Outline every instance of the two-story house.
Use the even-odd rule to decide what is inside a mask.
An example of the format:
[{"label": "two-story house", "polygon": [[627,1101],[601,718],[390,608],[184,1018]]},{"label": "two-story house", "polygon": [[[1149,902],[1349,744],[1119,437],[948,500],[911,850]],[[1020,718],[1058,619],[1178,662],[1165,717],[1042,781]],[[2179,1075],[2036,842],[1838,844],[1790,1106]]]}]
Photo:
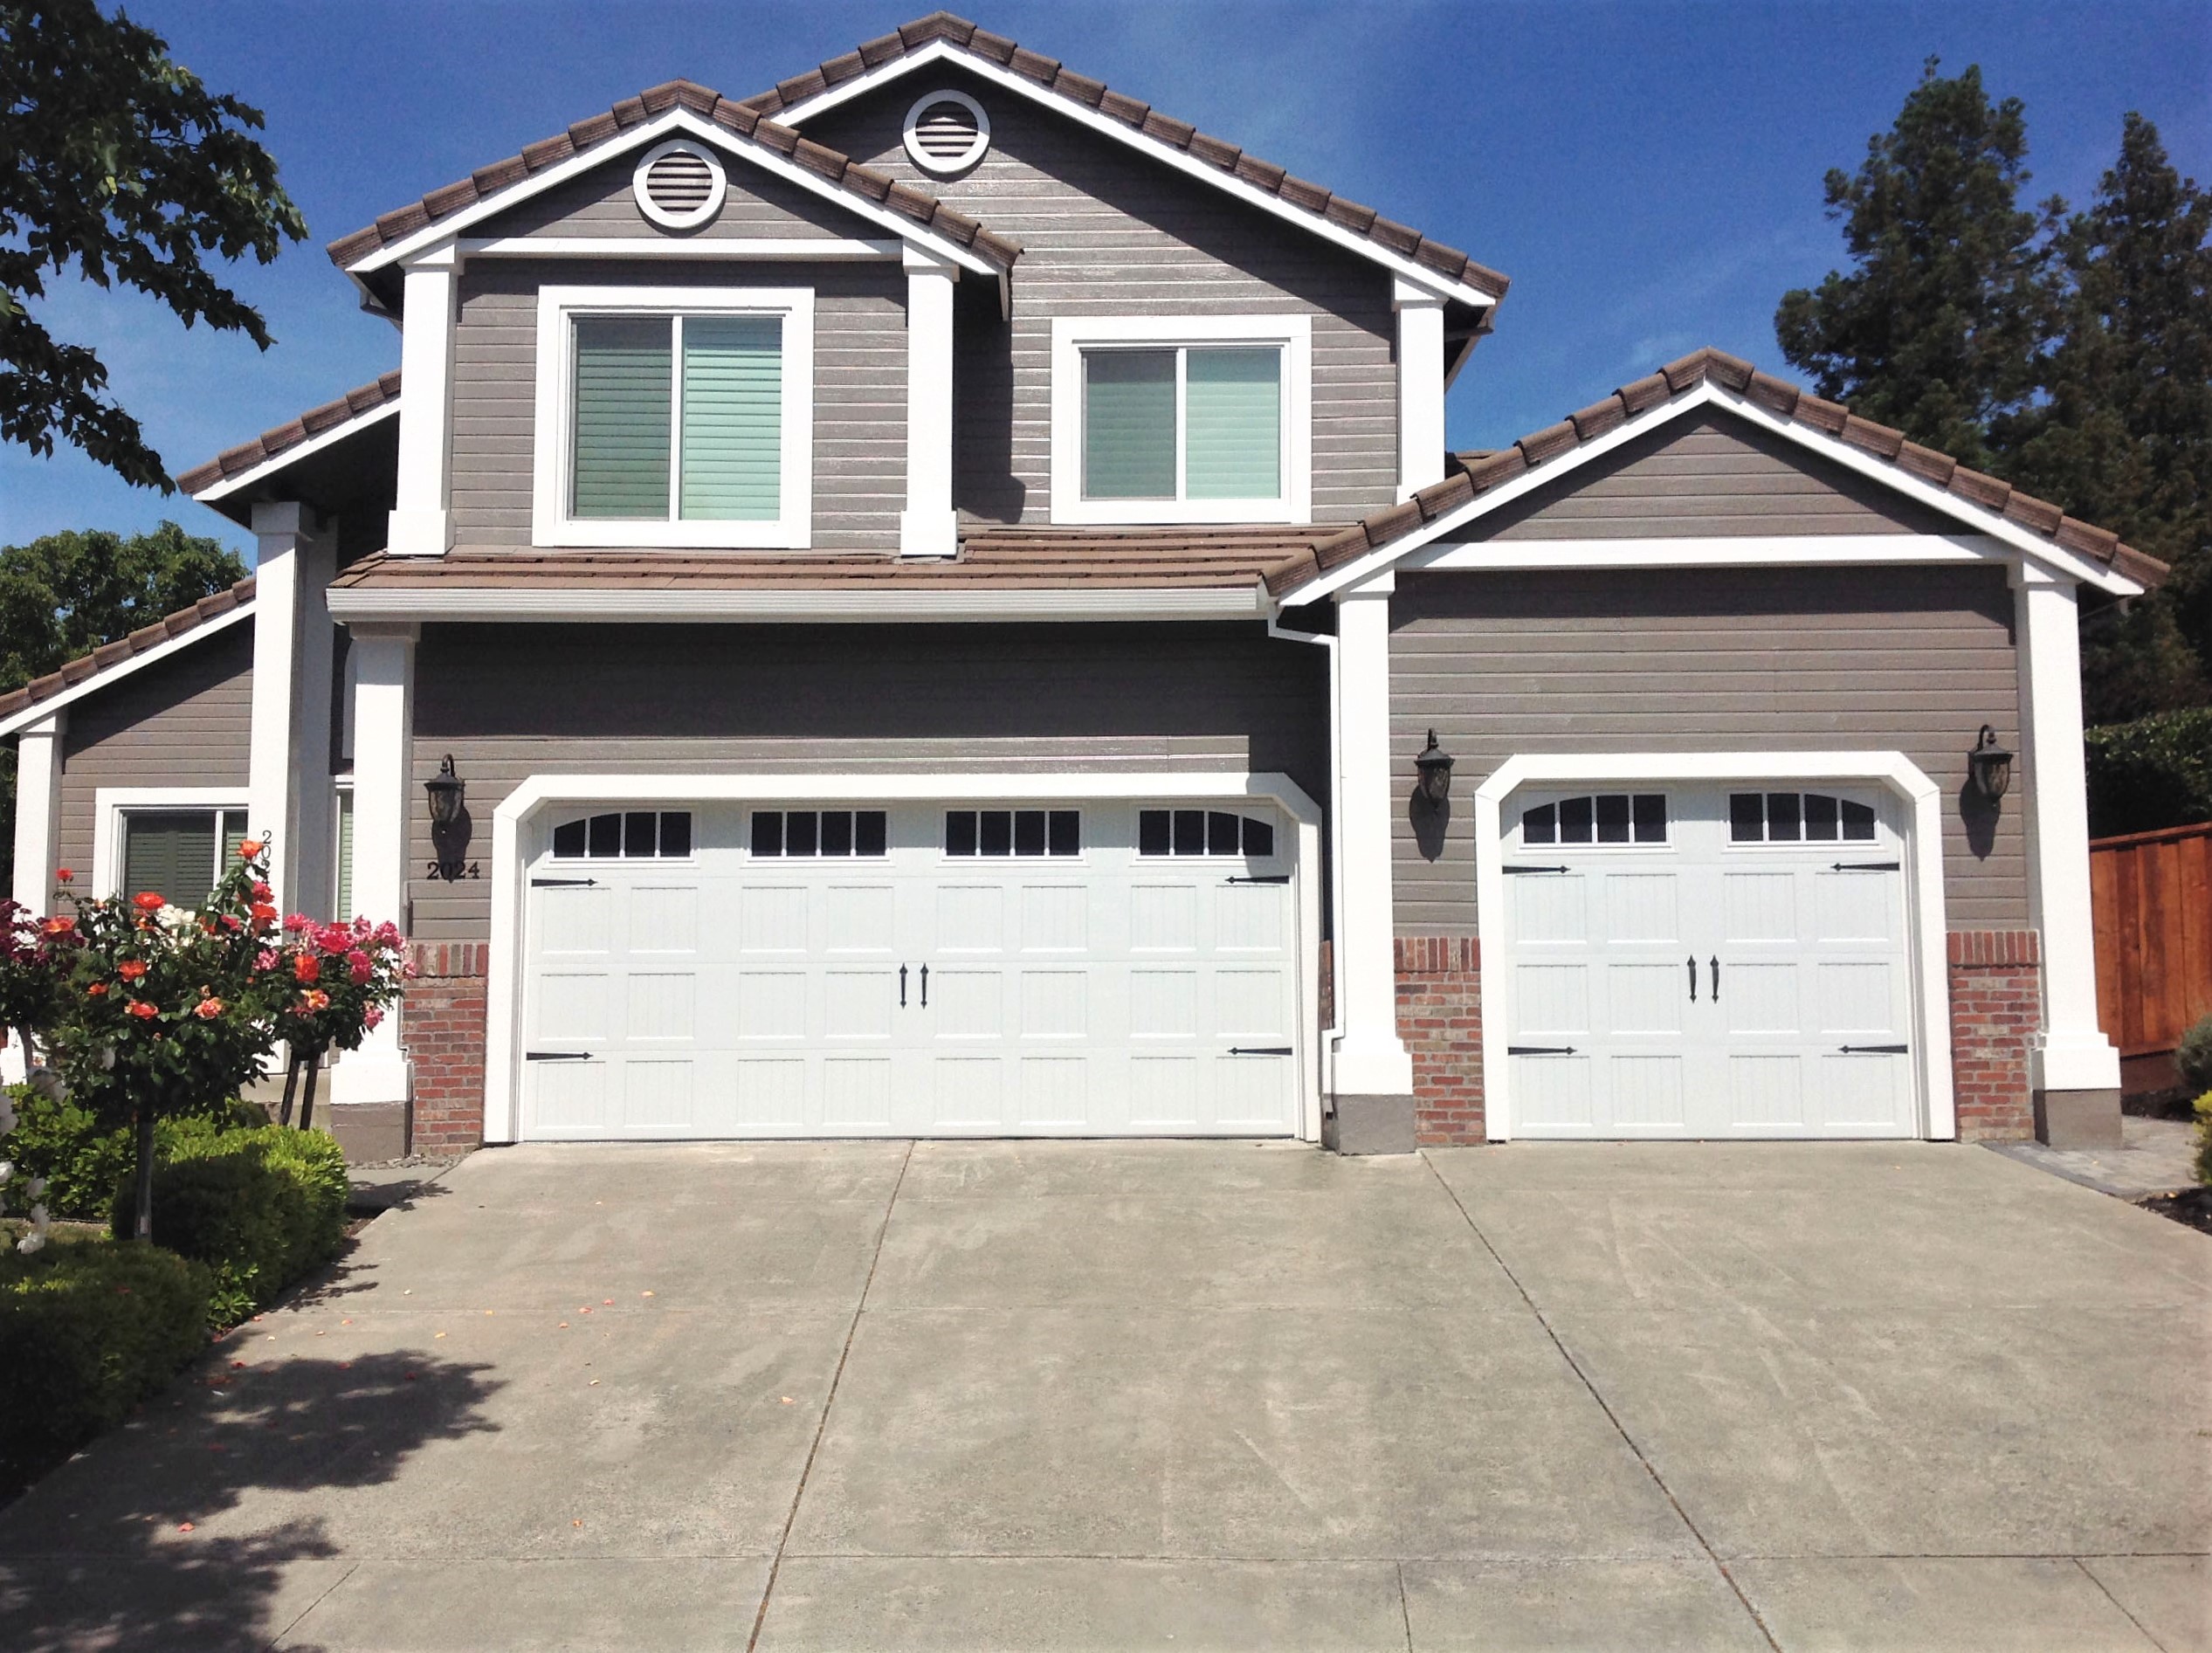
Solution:
[{"label": "two-story house", "polygon": [[2164,569],[2105,534],[1722,354],[1700,351],[1494,453],[1446,452],[1444,395],[1496,317],[1507,283],[1471,258],[1015,44],[941,12],[739,101],[683,81],[655,88],[395,210],[330,249],[366,305],[400,328],[399,370],[187,474],[187,490],[257,535],[255,578],[0,702],[21,757],[16,895],[44,907],[59,864],[91,887],[195,897],[245,830],[269,834],[286,907],[399,918],[422,969],[401,1015],[331,1075],[341,1128],[442,1149],[521,1140],[886,1135],[1287,1136],[1362,1151],[1512,1137],[1933,1137],[2117,1133],[2118,1059],[2095,1018],[2076,614],[2143,591]]}]

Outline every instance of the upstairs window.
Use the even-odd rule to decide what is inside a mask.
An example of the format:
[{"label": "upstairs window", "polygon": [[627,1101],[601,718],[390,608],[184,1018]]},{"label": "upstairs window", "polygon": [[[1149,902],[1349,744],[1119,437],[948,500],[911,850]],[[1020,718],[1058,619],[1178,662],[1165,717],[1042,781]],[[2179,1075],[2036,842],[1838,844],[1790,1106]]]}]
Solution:
[{"label": "upstairs window", "polygon": [[1306,520],[1310,492],[1310,326],[1306,316],[1162,320],[1061,320],[1054,322],[1053,520],[1082,523],[1280,521]]},{"label": "upstairs window", "polygon": [[543,289],[541,293],[535,541],[545,545],[798,548],[808,543],[810,515],[811,293],[803,289]]}]

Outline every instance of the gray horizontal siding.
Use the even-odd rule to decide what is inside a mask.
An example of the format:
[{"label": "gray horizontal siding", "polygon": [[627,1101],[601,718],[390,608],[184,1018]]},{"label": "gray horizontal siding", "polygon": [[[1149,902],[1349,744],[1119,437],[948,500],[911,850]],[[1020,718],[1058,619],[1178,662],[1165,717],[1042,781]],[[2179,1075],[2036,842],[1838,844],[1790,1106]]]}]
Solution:
[{"label": "gray horizontal siding", "polygon": [[956,502],[969,517],[1003,522],[1050,520],[1050,330],[1055,316],[1306,313],[1313,318],[1313,513],[1318,520],[1347,520],[1394,504],[1396,471],[1395,328],[1389,277],[1377,266],[1019,97],[971,77],[949,72],[929,83],[967,90],[990,114],[993,141],[983,161],[968,175],[950,181],[922,174],[905,154],[904,115],[920,87],[908,80],[827,113],[807,127],[810,136],[923,188],[1023,246],[1012,279],[1014,319],[1003,327],[979,311],[963,313],[959,337]]},{"label": "gray horizontal siding", "polygon": [[457,545],[469,548],[527,547],[531,537],[538,288],[542,285],[773,286],[812,287],[816,292],[813,541],[815,549],[895,551],[906,472],[906,373],[905,278],[898,264],[653,265],[646,274],[636,262],[496,260],[472,265],[463,279],[455,344],[451,506]]},{"label": "gray horizontal siding", "polygon": [[725,198],[714,218],[694,229],[672,231],[651,222],[638,207],[631,185],[641,150],[583,173],[471,229],[472,237],[643,238],[713,241],[747,238],[885,238],[892,233],[803,188],[743,162],[729,162]]},{"label": "gray horizontal siding", "polygon": [[2002,569],[1980,568],[1424,575],[1402,577],[1393,605],[1392,707],[1394,772],[1402,775],[1432,726],[1455,758],[1453,818],[1437,859],[1422,855],[1402,796],[1395,809],[1395,901],[1400,933],[1471,933],[1476,923],[1471,793],[1506,757],[1518,754],[1848,748],[1901,749],[1943,790],[1947,916],[1952,925],[2013,926],[2028,921],[2022,816],[2033,776],[2022,773],[1984,841],[1972,844],[1959,806],[1969,749],[1985,721],[2016,747],[2019,728],[2012,597]]},{"label": "gray horizontal siding", "polygon": [[1669,423],[1477,521],[1461,539],[1476,541],[1959,532],[1959,523],[1792,441],[1729,414],[1704,411]]},{"label": "gray horizontal siding", "polygon": [[249,768],[253,626],[250,618],[75,702],[66,709],[57,863],[79,873],[80,886],[88,888],[94,863],[95,802],[99,789],[122,787],[235,787],[243,802]]},{"label": "gray horizontal siding", "polygon": [[413,932],[427,940],[481,940],[489,928],[491,820],[499,802],[530,773],[938,772],[1234,768],[1287,773],[1318,802],[1327,799],[1326,660],[1318,649],[1267,638],[1258,628],[1192,624],[1175,627],[436,626],[426,628],[417,657],[414,762],[418,783],[451,752],[465,781],[483,881],[444,884],[418,877],[434,856],[419,785],[410,791]]}]

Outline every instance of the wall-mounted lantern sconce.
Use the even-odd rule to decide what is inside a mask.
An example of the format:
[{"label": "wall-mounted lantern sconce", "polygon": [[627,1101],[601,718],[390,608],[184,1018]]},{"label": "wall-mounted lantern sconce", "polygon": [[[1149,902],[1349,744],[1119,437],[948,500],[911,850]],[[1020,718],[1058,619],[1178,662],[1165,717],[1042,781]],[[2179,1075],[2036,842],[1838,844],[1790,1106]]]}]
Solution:
[{"label": "wall-mounted lantern sconce", "polygon": [[1994,803],[2009,791],[2014,754],[1999,744],[1992,726],[1983,725],[1975,747],[1969,754],[1969,770],[1972,784],[1984,798]]},{"label": "wall-mounted lantern sconce", "polygon": [[444,757],[438,774],[424,782],[431,824],[438,828],[450,828],[458,821],[461,813],[465,794],[465,783],[456,775],[453,758],[449,753]]},{"label": "wall-mounted lantern sconce", "polygon": [[1441,749],[1436,730],[1429,730],[1428,745],[1416,760],[1420,795],[1431,805],[1442,805],[1449,797],[1451,773],[1455,760]]}]

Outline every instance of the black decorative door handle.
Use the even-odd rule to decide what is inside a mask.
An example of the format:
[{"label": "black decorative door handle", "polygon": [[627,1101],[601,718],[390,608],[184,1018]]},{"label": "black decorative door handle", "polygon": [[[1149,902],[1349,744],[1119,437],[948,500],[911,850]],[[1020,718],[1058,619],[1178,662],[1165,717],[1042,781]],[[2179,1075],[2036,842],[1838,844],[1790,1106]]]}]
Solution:
[{"label": "black decorative door handle", "polygon": [[906,1008],[907,1002],[906,993],[908,971],[907,967],[902,964],[899,970],[899,1008]]},{"label": "black decorative door handle", "polygon": [[1695,960],[1693,955],[1686,960],[1689,986],[1689,996],[1692,1002],[1698,1002],[1698,972]]},{"label": "black decorative door handle", "polygon": [[1719,998],[1719,965],[1717,955],[1713,955],[1711,961],[1711,988],[1710,997],[1712,1002],[1717,1002]]},{"label": "black decorative door handle", "polygon": [[920,1008],[928,1008],[928,988],[929,968],[925,964],[920,968]]}]

